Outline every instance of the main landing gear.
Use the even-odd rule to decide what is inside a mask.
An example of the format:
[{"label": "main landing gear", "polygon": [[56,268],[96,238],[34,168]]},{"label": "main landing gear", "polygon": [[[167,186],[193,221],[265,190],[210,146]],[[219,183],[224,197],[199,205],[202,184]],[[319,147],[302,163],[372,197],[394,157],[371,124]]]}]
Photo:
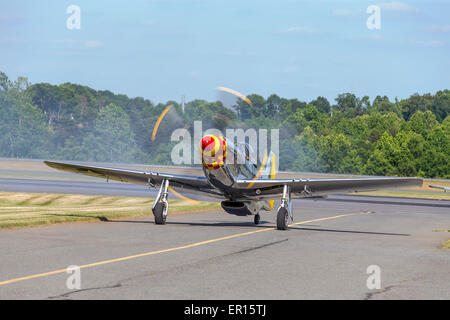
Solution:
[{"label": "main landing gear", "polygon": [[163,180],[160,189],[153,205],[152,209],[155,219],[155,224],[163,225],[165,224],[168,210],[168,203],[167,199],[168,195],[169,180]]},{"label": "main landing gear", "polygon": [[280,207],[278,208],[277,215],[277,229],[280,230],[288,230],[289,216],[293,222],[292,207],[291,194],[290,187],[286,184],[283,188],[283,195],[282,195]]}]

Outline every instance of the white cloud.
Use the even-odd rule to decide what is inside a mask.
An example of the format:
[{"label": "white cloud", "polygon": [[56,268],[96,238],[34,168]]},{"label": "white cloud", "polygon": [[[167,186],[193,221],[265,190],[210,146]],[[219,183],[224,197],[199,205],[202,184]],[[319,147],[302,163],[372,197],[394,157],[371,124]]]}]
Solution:
[{"label": "white cloud", "polygon": [[312,83],[308,83],[306,86],[306,87],[314,89],[319,88],[320,88],[320,84],[315,82],[310,82]]},{"label": "white cloud", "polygon": [[58,40],[57,39],[56,43],[61,43],[68,46],[73,46],[77,44],[77,41],[73,39],[69,38],[64,38],[66,39]]},{"label": "white cloud", "polygon": [[411,44],[420,46],[429,47],[441,47],[445,46],[445,42],[437,40],[422,41],[418,41],[414,40],[410,42],[412,43]]},{"label": "white cloud", "polygon": [[88,48],[95,48],[103,46],[103,43],[99,41],[95,40],[88,40],[84,42],[84,46]]},{"label": "white cloud", "polygon": [[6,16],[2,15],[1,17],[0,15],[0,24],[5,25],[13,25],[23,23],[27,20],[22,16]]},{"label": "white cloud", "polygon": [[432,26],[426,29],[429,31],[436,32],[441,32],[446,33],[450,32],[450,25],[447,25],[443,26]]},{"label": "white cloud", "polygon": [[153,19],[150,19],[143,21],[143,24],[146,25],[153,25],[157,23],[157,21]]},{"label": "white cloud", "polygon": [[8,45],[25,44],[26,42],[28,42],[23,39],[22,39],[15,37],[9,37],[5,38],[0,38],[0,44],[3,45]]},{"label": "white cloud", "polygon": [[285,73],[295,73],[297,71],[297,67],[293,66],[288,66],[284,68],[283,71]]},{"label": "white cloud", "polygon": [[316,34],[320,33],[320,29],[311,27],[303,26],[292,26],[283,31],[285,33],[289,33],[308,34]]},{"label": "white cloud", "polygon": [[190,77],[198,77],[200,74],[201,73],[197,70],[193,70],[191,71],[190,71],[186,74]]},{"label": "white cloud", "polygon": [[[418,12],[420,11],[416,8],[406,3],[397,1],[392,1],[394,2],[390,2],[378,3],[377,5],[382,11],[387,12],[400,12],[411,13]],[[342,9],[335,9],[331,12],[332,16],[341,17],[347,17],[360,14],[364,12],[358,10]]]},{"label": "white cloud", "polygon": [[354,14],[354,12],[348,9],[336,9],[332,11],[332,15],[335,16],[349,16],[353,14]]},{"label": "white cloud", "polygon": [[406,3],[393,1],[395,2],[393,2],[381,3],[377,5],[384,11],[388,11],[405,12],[416,12],[420,11],[416,8]]},{"label": "white cloud", "polygon": [[385,39],[383,35],[377,34],[372,34],[374,35],[370,35],[369,38],[369,39],[378,40],[383,40]]}]

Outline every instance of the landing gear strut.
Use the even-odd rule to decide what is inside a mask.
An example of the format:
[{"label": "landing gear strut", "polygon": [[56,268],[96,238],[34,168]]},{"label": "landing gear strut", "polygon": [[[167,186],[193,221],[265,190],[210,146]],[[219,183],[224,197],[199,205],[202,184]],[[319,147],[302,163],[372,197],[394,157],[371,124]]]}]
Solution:
[{"label": "landing gear strut", "polygon": [[167,199],[168,195],[169,180],[163,180],[160,189],[153,205],[152,209],[155,219],[155,224],[163,225],[165,224],[168,210],[168,203]]},{"label": "landing gear strut", "polygon": [[293,219],[292,213],[291,196],[290,188],[287,184],[283,188],[283,195],[282,195],[280,207],[278,208],[277,215],[277,229],[280,230],[287,230],[288,228],[289,218],[290,216],[292,221]]}]

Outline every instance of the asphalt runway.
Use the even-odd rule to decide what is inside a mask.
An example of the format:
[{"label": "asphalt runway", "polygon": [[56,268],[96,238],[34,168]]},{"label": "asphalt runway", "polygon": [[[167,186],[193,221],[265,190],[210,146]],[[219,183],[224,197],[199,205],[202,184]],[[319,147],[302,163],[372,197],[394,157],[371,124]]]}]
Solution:
[{"label": "asphalt runway", "polygon": [[[450,229],[450,201],[420,200],[335,195],[325,199],[294,200],[294,223],[287,232],[275,230],[275,211],[262,213],[260,225],[254,226],[252,217],[237,217],[218,211],[201,213],[169,214],[167,225],[154,225],[152,215],[147,218],[89,223],[79,223],[0,231],[0,299],[450,299],[450,251],[439,248],[450,236],[449,232],[439,232]],[[123,184],[22,181],[0,181],[0,191],[13,191],[101,194],[153,196],[146,187]],[[80,266],[81,289],[68,288],[67,283],[72,274],[66,272],[68,266]],[[367,271],[369,266],[378,266],[380,271],[380,289],[367,288],[367,280],[373,274]]]}]

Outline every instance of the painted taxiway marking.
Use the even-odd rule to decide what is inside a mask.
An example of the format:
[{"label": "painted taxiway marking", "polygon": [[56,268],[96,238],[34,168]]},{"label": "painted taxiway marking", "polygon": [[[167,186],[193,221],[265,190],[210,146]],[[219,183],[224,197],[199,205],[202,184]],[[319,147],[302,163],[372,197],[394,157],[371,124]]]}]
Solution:
[{"label": "painted taxiway marking", "polygon": [[[177,251],[200,246],[220,241],[236,238],[272,230],[276,230],[276,226],[271,228],[266,228],[232,235],[214,239],[194,243],[182,246],[172,248],[153,251],[114,259],[97,262],[80,266],[77,267],[81,269],[98,266],[132,259],[169,252]],[[64,273],[74,269],[66,268],[63,269],[17,278],[0,282],[0,286],[22,281]],[[369,214],[365,212],[357,212],[355,213],[351,213],[309,220],[294,223],[288,226],[300,225],[315,222],[336,219],[348,216]]]}]

